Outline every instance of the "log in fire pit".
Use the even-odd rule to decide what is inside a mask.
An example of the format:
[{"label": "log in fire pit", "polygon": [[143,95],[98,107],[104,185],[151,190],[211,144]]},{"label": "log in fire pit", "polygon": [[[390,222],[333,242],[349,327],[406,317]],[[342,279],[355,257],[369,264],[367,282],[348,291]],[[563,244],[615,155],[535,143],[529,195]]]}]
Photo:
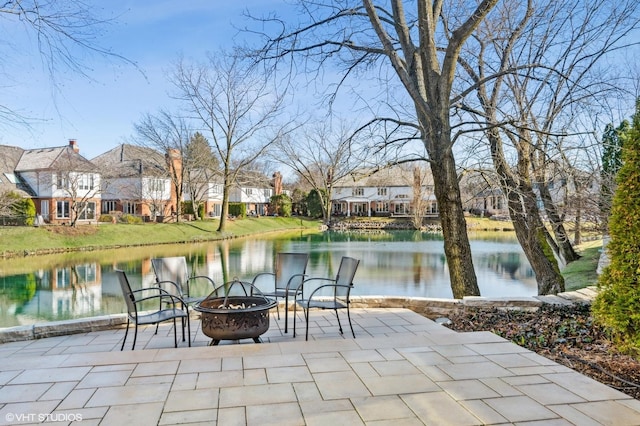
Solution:
[{"label": "log in fire pit", "polygon": [[[218,345],[221,340],[236,340],[251,338],[257,343],[261,343],[260,336],[269,329],[269,310],[276,306],[277,302],[262,295],[252,284],[235,280],[230,283],[220,287],[203,300],[195,305],[194,309],[201,313],[201,325],[203,333],[212,339],[211,345]],[[231,295],[231,289],[237,284],[243,289],[244,295]],[[218,296],[221,289],[226,291],[225,297]]]}]

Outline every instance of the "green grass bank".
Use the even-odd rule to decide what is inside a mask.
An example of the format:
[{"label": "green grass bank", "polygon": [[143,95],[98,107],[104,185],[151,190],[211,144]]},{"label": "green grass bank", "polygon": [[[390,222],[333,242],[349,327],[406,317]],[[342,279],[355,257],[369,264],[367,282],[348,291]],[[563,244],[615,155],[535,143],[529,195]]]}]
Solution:
[{"label": "green grass bank", "polygon": [[219,220],[211,220],[175,223],[117,224],[101,224],[94,226],[85,225],[74,228],[59,226],[31,227],[0,227],[0,256],[7,257],[53,253],[77,250],[92,250],[147,245],[211,241],[286,230],[301,229],[319,229],[320,221],[297,218],[268,217],[239,219],[230,221],[224,233],[217,232]]}]

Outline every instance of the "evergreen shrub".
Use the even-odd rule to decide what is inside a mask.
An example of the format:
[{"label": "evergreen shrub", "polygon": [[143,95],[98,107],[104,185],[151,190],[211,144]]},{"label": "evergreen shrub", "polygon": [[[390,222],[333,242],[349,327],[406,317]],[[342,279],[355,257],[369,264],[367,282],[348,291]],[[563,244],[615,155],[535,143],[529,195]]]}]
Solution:
[{"label": "evergreen shrub", "polygon": [[592,307],[595,319],[611,329],[613,336],[622,348],[636,355],[640,355],[640,99],[637,103],[632,128],[627,132],[623,143],[622,156],[623,163],[616,177],[617,186],[613,199],[609,221],[610,241],[606,248],[611,261],[600,276],[598,284],[599,291]]}]

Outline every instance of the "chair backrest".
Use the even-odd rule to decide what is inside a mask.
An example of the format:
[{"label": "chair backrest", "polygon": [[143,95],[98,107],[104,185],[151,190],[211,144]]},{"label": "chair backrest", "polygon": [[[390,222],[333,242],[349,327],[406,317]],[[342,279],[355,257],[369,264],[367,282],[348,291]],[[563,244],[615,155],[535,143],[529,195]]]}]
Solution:
[{"label": "chair backrest", "polygon": [[125,272],[121,270],[115,270],[125,301],[127,307],[127,311],[130,318],[134,320],[137,318],[137,307],[135,303],[135,297],[133,293],[127,277]]},{"label": "chair backrest", "polygon": [[[276,260],[275,279],[276,289],[285,289],[288,284],[290,289],[296,289],[302,282],[304,278],[303,275],[305,274],[309,255],[306,253],[278,253]],[[289,280],[295,275],[297,277],[289,284]]]},{"label": "chair backrest", "polygon": [[[336,277],[336,284],[344,286],[353,287],[353,280],[360,261],[356,259],[349,257],[342,257],[341,261]],[[350,288],[340,287],[336,287],[336,296],[348,296]]]},{"label": "chair backrest", "polygon": [[[189,275],[186,261],[186,257],[175,257],[153,258],[151,260],[152,266],[158,282],[163,281],[171,281],[177,285],[181,292],[178,296],[189,295],[189,285],[188,281]],[[166,286],[163,288],[173,294],[170,287]]]}]

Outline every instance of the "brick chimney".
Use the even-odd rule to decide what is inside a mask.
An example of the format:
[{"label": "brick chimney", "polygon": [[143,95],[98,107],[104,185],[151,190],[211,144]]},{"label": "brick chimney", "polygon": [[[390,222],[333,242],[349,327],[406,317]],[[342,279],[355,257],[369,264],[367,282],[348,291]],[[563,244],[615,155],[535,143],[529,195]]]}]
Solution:
[{"label": "brick chimney", "polygon": [[275,172],[272,177],[273,177],[274,196],[275,195],[281,195],[283,192],[282,176],[280,172]]},{"label": "brick chimney", "polygon": [[76,139],[69,139],[69,146],[72,148],[75,153],[79,153],[79,147],[78,147]]}]

